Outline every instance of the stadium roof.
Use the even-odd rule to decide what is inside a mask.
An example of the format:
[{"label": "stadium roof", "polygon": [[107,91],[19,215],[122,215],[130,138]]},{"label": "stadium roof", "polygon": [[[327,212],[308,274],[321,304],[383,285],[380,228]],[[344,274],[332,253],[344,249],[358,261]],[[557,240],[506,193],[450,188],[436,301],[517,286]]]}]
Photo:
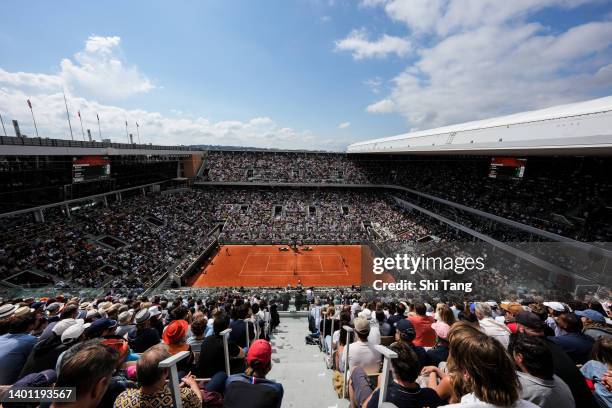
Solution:
[{"label": "stadium roof", "polygon": [[409,133],[351,144],[347,149],[348,153],[408,153],[431,154],[515,154],[527,155],[546,154],[612,154],[612,96],[602,98],[482,120],[469,122]]}]

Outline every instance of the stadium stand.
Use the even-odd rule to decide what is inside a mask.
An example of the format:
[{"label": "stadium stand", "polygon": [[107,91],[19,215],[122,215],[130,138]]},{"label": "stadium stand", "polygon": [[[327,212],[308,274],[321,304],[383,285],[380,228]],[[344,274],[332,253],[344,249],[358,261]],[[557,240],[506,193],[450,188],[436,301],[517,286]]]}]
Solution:
[{"label": "stadium stand", "polygon": [[[411,136],[353,146],[347,154],[308,151],[204,150],[184,147],[71,143],[43,139],[0,138],[0,394],[21,387],[75,387],[74,407],[612,407],[611,157],[536,153],[502,160],[494,152],[388,152],[386,145],[414,140]],[[414,279],[448,279],[471,290],[372,290],[372,257],[484,258],[484,270],[465,273],[436,268],[418,272]],[[360,246],[355,283],[317,286],[302,283],[297,257],[317,259],[321,268],[306,271],[327,280],[318,247]],[[75,181],[79,149],[96,149],[111,173],[84,181]],[[236,245],[251,249],[266,245],[279,260],[295,257],[293,272],[283,270],[283,260],[270,267],[270,253],[251,252],[237,261],[238,274],[227,263],[214,265],[220,271],[213,281],[208,268],[225,258],[238,257]],[[388,268],[381,283],[400,284],[410,274],[398,267]],[[421,135],[446,140],[444,150],[467,135]],[[243,272],[252,253],[265,259]],[[265,284],[276,273],[287,284]],[[48,149],[47,154],[28,154],[29,148]],[[38,406],[38,403],[3,403],[3,406]],[[344,257],[337,264],[349,277]],[[514,123],[500,127],[518,132]]]}]

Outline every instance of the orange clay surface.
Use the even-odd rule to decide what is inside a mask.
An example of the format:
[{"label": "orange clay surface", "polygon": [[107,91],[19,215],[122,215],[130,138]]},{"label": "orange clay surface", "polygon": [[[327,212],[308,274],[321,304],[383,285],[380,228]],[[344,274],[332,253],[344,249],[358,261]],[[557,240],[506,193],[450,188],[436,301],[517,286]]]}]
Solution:
[{"label": "orange clay surface", "polygon": [[361,269],[362,265],[362,248],[369,254],[369,248],[356,245],[311,245],[312,251],[305,251],[304,247],[300,247],[298,253],[292,250],[280,252],[279,248],[288,246],[266,245],[227,245],[221,247],[211,261],[204,266],[200,274],[191,285],[195,287],[252,286],[285,286],[289,284],[295,286],[299,279],[304,286],[349,286],[353,284],[358,285],[362,283]]}]

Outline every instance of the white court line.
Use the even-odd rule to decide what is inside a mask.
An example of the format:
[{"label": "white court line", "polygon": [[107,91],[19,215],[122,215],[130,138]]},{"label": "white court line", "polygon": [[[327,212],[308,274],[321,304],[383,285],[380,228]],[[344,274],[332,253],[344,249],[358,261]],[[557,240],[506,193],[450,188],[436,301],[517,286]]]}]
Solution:
[{"label": "white court line", "polygon": [[[270,262],[272,258],[270,257],[290,257],[292,253],[254,253],[250,252],[247,256],[240,271],[239,276],[293,276],[293,271],[286,271],[292,273],[282,274],[277,274],[267,275],[268,272],[274,272],[273,270],[269,270],[269,266],[274,265],[283,264],[286,262]],[[342,256],[336,252],[330,252],[332,253],[310,254],[299,253],[299,256],[310,257],[317,257],[321,266],[321,270],[301,270],[297,272],[300,273],[321,273],[325,276],[329,276],[342,275],[349,276],[348,270],[342,261]],[[253,271],[254,273],[245,272],[245,267],[248,263],[248,259],[252,256],[267,256],[266,269],[263,271]],[[321,256],[333,256],[338,258],[343,268],[343,271],[325,271],[322,262]],[[281,270],[280,272],[285,272]],[[265,273],[261,274],[261,272]]]},{"label": "white court line", "polygon": [[266,269],[265,267],[265,272],[268,272],[268,268],[270,261],[270,256],[267,257]]},{"label": "white court line", "polygon": [[243,263],[241,270],[239,274],[239,276],[241,276],[243,272],[248,260],[251,255],[250,253],[249,253]]},{"label": "white court line", "polygon": [[[249,255],[272,256],[284,256],[288,257],[294,255],[294,253],[276,254],[278,253],[249,253]],[[300,253],[298,256],[310,257],[323,256],[341,256],[337,253],[331,253],[311,254],[304,254]]]},{"label": "white court line", "polygon": [[[316,276],[315,274],[319,273],[319,271],[311,271],[312,273],[310,274],[305,271],[301,271],[296,275],[292,273],[272,274],[263,274],[255,272],[256,273],[246,273],[241,276],[248,277],[246,276],[265,277],[288,276],[301,276]],[[340,273],[325,273],[319,276],[346,276],[345,271]]]}]

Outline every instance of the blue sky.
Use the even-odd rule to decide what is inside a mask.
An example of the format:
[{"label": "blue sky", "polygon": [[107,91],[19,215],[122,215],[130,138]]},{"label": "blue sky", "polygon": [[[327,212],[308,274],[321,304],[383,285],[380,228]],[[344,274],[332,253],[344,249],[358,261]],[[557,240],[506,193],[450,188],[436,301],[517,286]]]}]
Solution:
[{"label": "blue sky", "polygon": [[607,0],[519,0],[508,6],[496,0],[336,0],[246,1],[192,1],[88,2],[8,1],[2,6],[6,16],[0,30],[0,112],[5,120],[19,118],[24,132],[34,135],[24,98],[31,98],[42,136],[69,138],[60,88],[66,89],[74,122],[79,109],[91,130],[96,113],[100,114],[105,136],[118,140],[125,135],[125,119],[132,125],[138,120],[144,140],[156,143],[208,143],[343,150],[350,142],[596,97],[612,93],[612,2]]}]

